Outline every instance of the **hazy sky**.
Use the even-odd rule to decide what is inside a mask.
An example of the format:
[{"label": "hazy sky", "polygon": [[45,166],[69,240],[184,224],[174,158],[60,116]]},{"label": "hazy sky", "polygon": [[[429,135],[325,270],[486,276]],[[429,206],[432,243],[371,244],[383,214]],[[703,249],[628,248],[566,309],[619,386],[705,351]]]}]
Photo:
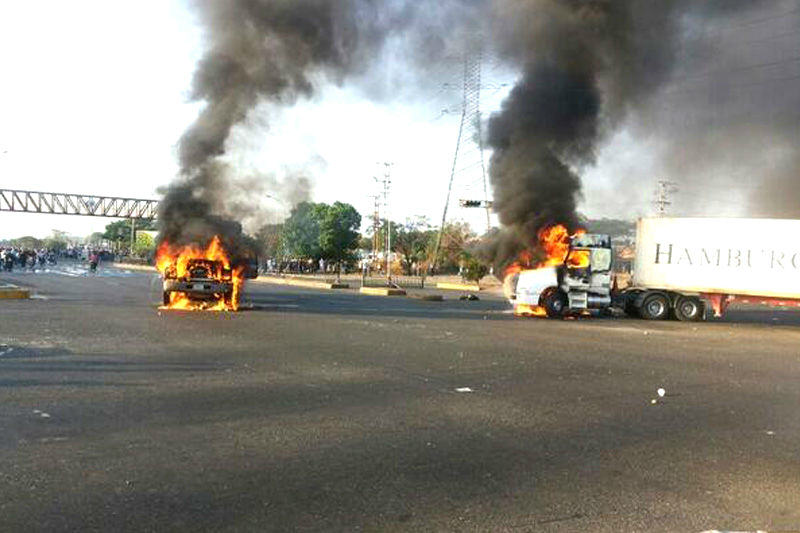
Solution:
[{"label": "hazy sky", "polygon": [[[177,173],[176,142],[192,122],[203,104],[187,102],[194,66],[203,53],[200,27],[186,0],[140,0],[132,3],[109,0],[45,0],[36,2],[4,2],[0,8],[0,64],[4,65],[0,94],[0,187],[19,189],[157,198],[157,188],[170,182]],[[279,180],[296,172],[305,172],[313,178],[312,198],[317,201],[345,201],[354,204],[366,219],[372,211],[371,195],[379,190],[372,177],[382,171],[377,162],[393,161],[392,219],[425,216],[438,225],[449,176],[458,127],[458,61],[432,69],[436,91],[426,95],[396,87],[397,97],[377,101],[366,98],[362,89],[331,87],[319,91],[313,99],[285,109],[262,108],[232,135],[236,145],[229,158],[242,173],[273,173]],[[658,179],[680,179],[659,159],[661,138],[647,135],[647,121],[631,120],[603,143],[595,167],[582,170],[585,191],[579,209],[592,216],[631,217],[652,212],[652,192]],[[746,215],[747,179],[740,190],[727,189],[724,200],[713,188],[713,181],[695,180],[682,187],[673,207],[677,214]],[[46,236],[54,227],[81,236],[101,229],[111,220],[102,218],[35,215],[2,212],[0,216],[0,239],[25,235]],[[517,74],[490,63],[486,65],[482,103],[485,117],[497,108]],[[746,27],[750,40],[796,27],[797,14]],[[791,62],[794,41],[770,43],[770,53],[780,53],[782,71],[793,75],[800,64]],[[457,210],[451,215],[481,225],[481,212]],[[475,182],[456,194],[480,198],[483,189]],[[281,205],[265,197],[263,206],[281,209]],[[775,2],[775,8],[786,10],[792,1]],[[790,80],[777,89],[800,88]],[[728,172],[716,165],[707,172]],[[709,70],[707,63],[694,68]]]},{"label": "hazy sky", "polygon": [[[143,0],[131,3],[105,0],[49,1],[39,2],[5,2],[0,10],[0,59],[4,72],[0,92],[0,185],[5,188],[149,198],[158,198],[156,189],[172,180],[177,171],[175,152],[177,140],[196,115],[202,104],[188,103],[187,93],[196,61],[202,54],[201,32],[185,0]],[[460,92],[443,87],[457,80],[458,64],[442,67],[442,91],[428,102],[376,104],[356,93],[330,86],[311,101],[283,110],[260,110],[269,115],[270,129],[260,128],[258,115],[237,136],[241,148],[232,156],[244,173],[249,169],[281,175],[302,169],[314,177],[313,200],[330,202],[340,200],[352,203],[367,217],[373,206],[369,196],[379,189],[371,176],[384,172],[377,162],[393,161],[392,214],[396,220],[419,215],[440,218],[457,135],[458,113],[454,107],[443,113],[442,99],[457,106]],[[0,214],[0,237],[45,236],[55,227],[80,236],[103,229],[109,218],[34,215],[4,212]],[[496,108],[502,94],[496,88],[485,95],[486,105]],[[282,208],[281,204],[265,199],[265,207]]]}]

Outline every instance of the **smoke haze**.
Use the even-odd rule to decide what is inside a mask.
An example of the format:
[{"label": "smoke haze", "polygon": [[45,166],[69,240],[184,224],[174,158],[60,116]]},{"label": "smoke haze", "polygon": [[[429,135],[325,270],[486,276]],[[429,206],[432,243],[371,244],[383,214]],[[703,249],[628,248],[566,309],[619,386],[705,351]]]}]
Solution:
[{"label": "smoke haze", "polygon": [[[752,215],[798,216],[798,93],[774,80],[800,78],[800,61],[793,61],[800,10],[796,0],[658,0],[330,0],[198,0],[194,3],[204,28],[207,50],[196,69],[191,97],[206,104],[195,123],[185,133],[179,143],[180,176],[167,190],[161,214],[162,236],[176,243],[207,239],[217,232],[236,240],[243,220],[259,216],[252,195],[280,188],[282,197],[293,202],[308,198],[311,180],[307,172],[288,172],[285,178],[243,176],[225,160],[232,133],[258,105],[286,106],[313,95],[324,83],[346,84],[375,99],[388,99],[399,93],[410,98],[427,98],[436,64],[481,42],[485,52],[521,74],[500,110],[489,119],[485,139],[492,152],[489,169],[496,211],[504,227],[493,246],[495,264],[508,263],[520,249],[535,246],[538,229],[557,222],[574,228],[578,222],[577,208],[588,185],[595,203],[604,196],[620,205],[642,204],[642,195],[651,191],[655,176],[629,172],[616,175],[602,191],[582,182],[615,134],[625,130],[640,145],[652,149],[653,168],[688,189],[705,186],[744,191]],[[775,23],[783,24],[784,37],[752,33]],[[773,44],[764,46],[747,45],[758,38]]]}]

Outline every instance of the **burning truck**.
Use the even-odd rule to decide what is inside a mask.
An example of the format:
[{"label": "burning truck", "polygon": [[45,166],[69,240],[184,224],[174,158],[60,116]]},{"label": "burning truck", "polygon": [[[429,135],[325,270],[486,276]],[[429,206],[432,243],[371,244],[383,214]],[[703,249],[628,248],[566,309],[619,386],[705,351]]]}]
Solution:
[{"label": "burning truck", "polygon": [[156,256],[156,265],[163,278],[163,309],[201,310],[206,311],[236,311],[239,307],[239,299],[245,278],[253,278],[257,273],[249,262],[244,261],[234,264],[223,246],[219,237],[215,236],[205,248],[190,245],[174,247],[165,241],[159,246]]},{"label": "burning truck", "polygon": [[611,238],[606,235],[594,235],[579,231],[571,236],[564,226],[551,226],[539,232],[540,247],[547,257],[530,269],[522,265],[530,264],[530,254],[525,254],[505,272],[504,287],[516,314],[556,317],[593,310],[607,311],[615,307],[632,316],[650,320],[675,319],[683,321],[704,320],[709,307],[718,318],[732,302],[800,308],[800,247],[792,236],[800,234],[800,220],[709,218],[643,218],[637,222],[636,250],[631,285],[618,291],[612,281],[612,261]]},{"label": "burning truck", "polygon": [[530,263],[530,253],[525,253],[521,259],[506,270],[504,287],[517,315],[526,315],[556,317],[591,309],[607,309],[611,304],[611,286],[612,252],[610,235],[588,234],[581,229],[571,236],[563,224],[545,228],[539,232],[539,242],[547,257],[534,268],[524,268],[524,264]]}]

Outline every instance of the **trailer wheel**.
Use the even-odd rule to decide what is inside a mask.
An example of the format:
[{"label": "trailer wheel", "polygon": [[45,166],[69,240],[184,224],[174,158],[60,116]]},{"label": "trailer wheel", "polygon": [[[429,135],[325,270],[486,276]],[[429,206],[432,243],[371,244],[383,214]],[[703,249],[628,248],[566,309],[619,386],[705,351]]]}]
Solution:
[{"label": "trailer wheel", "polygon": [[562,291],[558,289],[548,289],[543,295],[544,307],[548,317],[551,318],[558,318],[565,315],[568,305],[568,299],[566,294]]},{"label": "trailer wheel", "polygon": [[648,295],[643,299],[641,307],[639,310],[641,318],[648,320],[663,320],[668,316],[670,308],[668,298],[663,293],[653,293]]},{"label": "trailer wheel", "polygon": [[704,315],[704,306],[701,300],[695,297],[679,296],[674,307],[674,316],[680,321],[698,321],[702,319]]}]

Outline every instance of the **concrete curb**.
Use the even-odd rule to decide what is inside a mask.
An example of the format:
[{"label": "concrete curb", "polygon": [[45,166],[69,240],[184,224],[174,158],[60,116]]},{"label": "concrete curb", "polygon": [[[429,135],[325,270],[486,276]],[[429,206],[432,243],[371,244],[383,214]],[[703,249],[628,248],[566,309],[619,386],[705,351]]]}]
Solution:
[{"label": "concrete curb", "polygon": [[366,287],[361,287],[358,291],[362,294],[381,296],[406,296],[406,291],[402,289],[394,288]]},{"label": "concrete curb", "polygon": [[283,278],[267,276],[260,276],[249,281],[293,286],[322,289],[345,289],[349,288],[349,284],[345,283],[329,283],[320,281],[302,280],[287,278]]},{"label": "concrete curb", "polygon": [[9,284],[4,285],[0,285],[0,299],[30,299],[30,290],[21,288],[15,285]]},{"label": "concrete curb", "polygon": [[480,291],[481,289],[479,285],[475,284],[449,283],[451,282],[440,282],[435,285],[437,289],[457,290],[468,291]]}]

